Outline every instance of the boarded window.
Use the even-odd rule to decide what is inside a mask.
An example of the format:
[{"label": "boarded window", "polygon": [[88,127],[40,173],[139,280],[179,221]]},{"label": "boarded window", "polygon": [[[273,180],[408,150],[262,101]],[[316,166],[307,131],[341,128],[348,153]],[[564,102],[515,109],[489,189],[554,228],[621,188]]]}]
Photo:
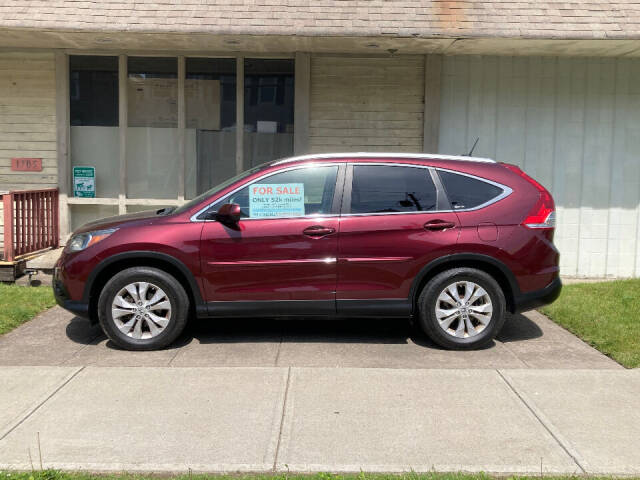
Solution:
[{"label": "boarded window", "polygon": [[127,170],[126,174],[127,194],[129,198],[173,199],[178,196],[179,158],[177,88],[177,58],[143,57],[129,57],[127,85],[128,99],[128,127],[126,139]]}]

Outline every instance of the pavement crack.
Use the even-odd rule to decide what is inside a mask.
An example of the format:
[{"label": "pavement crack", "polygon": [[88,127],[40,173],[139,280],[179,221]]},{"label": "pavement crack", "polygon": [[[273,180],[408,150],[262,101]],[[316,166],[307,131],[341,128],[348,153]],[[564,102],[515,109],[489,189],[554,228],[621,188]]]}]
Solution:
[{"label": "pavement crack", "polygon": [[81,348],[74,352],[67,358],[58,365],[62,366],[69,365],[72,360],[79,357],[81,353],[85,350],[90,346],[94,344],[94,341],[102,336],[102,332],[98,332],[91,337],[89,339]]},{"label": "pavement crack", "polygon": [[181,349],[180,348],[176,348],[176,353],[172,356],[167,365],[169,367],[173,367],[173,363],[177,356],[181,353]]},{"label": "pavement crack", "polygon": [[583,474],[587,474],[587,469],[582,465],[586,462],[579,460],[579,454],[573,450],[573,448],[565,441],[561,437],[560,433],[556,431],[556,427],[548,420],[544,419],[544,415],[539,411],[537,407],[515,388],[508,379],[504,376],[500,370],[496,369],[497,373],[516,396],[527,408],[543,427],[552,437],[564,451],[574,462],[579,467]]},{"label": "pavement crack", "polygon": [[281,335],[280,341],[279,341],[276,354],[274,361],[274,366],[278,366],[279,359],[282,346],[284,339],[284,335]]},{"label": "pavement crack", "polygon": [[0,437],[0,441],[4,440],[5,438],[21,425],[37,411],[63,388],[69,383],[81,372],[85,369],[85,366],[82,366],[71,375],[60,385],[50,394],[43,400],[39,403],[27,414],[18,422],[12,427],[8,430]]},{"label": "pavement crack", "polygon": [[524,365],[524,367],[528,368],[532,368],[525,360],[521,358],[508,346],[506,342],[501,341],[497,339],[493,339],[497,345],[500,345],[518,361]]},{"label": "pavement crack", "polygon": [[277,471],[278,458],[279,454],[282,436],[287,405],[288,395],[290,385],[291,377],[291,368],[289,365],[288,369],[285,390],[283,402],[282,412],[282,416],[281,416],[277,442],[272,470],[273,472]]}]

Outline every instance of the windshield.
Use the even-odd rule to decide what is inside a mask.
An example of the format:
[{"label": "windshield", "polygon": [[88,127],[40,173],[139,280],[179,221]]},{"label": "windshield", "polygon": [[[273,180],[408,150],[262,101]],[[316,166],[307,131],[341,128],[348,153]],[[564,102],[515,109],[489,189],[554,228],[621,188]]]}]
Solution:
[{"label": "windshield", "polygon": [[226,180],[201,194],[174,210],[172,213],[179,214],[187,211],[200,203],[204,200],[234,183],[259,171],[265,169],[274,162],[270,161],[257,166],[243,172],[231,178]]}]

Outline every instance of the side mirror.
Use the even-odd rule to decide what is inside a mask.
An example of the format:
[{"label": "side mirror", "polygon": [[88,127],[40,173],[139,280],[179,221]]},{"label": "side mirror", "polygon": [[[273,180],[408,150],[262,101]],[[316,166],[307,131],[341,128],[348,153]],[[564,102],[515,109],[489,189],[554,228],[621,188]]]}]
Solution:
[{"label": "side mirror", "polygon": [[241,209],[240,205],[231,203],[232,204],[225,204],[220,207],[216,215],[216,219],[222,223],[231,224],[237,224],[241,217]]}]

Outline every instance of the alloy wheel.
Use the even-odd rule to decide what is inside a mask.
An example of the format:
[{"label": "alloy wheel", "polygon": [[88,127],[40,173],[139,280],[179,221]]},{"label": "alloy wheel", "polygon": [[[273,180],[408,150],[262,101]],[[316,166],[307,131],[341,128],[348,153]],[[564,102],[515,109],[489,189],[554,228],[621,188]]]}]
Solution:
[{"label": "alloy wheel", "polygon": [[111,313],[116,327],[127,336],[136,339],[148,339],[156,337],[164,331],[171,319],[171,304],[166,293],[159,286],[146,282],[134,282],[123,287],[116,295],[112,303]]},{"label": "alloy wheel", "polygon": [[457,281],[444,288],[438,297],[435,308],[435,313],[439,326],[449,335],[459,338],[466,338],[475,336],[484,331],[492,319],[493,306],[489,294],[479,285],[470,281]]}]

